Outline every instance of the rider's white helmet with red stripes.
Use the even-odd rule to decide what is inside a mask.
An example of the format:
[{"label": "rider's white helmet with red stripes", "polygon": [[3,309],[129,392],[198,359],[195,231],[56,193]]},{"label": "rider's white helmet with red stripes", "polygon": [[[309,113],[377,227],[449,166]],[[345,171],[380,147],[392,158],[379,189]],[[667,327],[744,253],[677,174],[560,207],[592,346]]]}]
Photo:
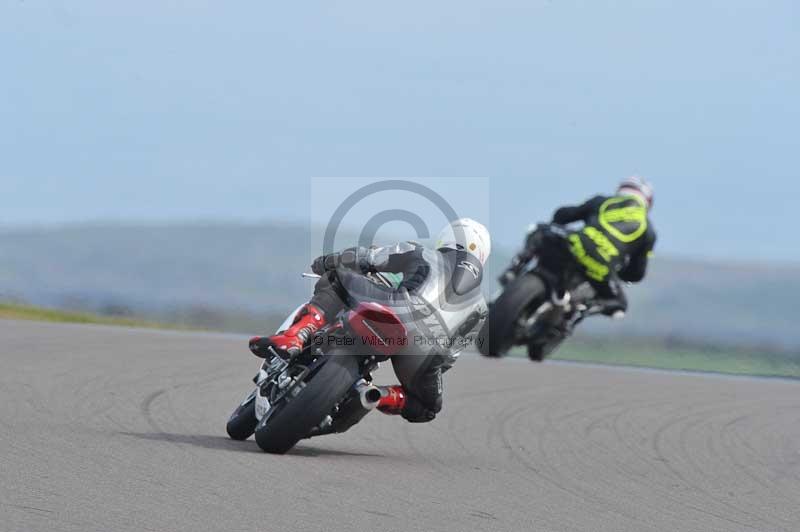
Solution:
[{"label": "rider's white helmet with red stripes", "polygon": [[446,248],[463,250],[468,252],[478,258],[481,264],[485,264],[491,252],[491,237],[487,228],[479,222],[469,218],[462,218],[452,222],[441,231],[437,239],[436,248],[439,249]]}]

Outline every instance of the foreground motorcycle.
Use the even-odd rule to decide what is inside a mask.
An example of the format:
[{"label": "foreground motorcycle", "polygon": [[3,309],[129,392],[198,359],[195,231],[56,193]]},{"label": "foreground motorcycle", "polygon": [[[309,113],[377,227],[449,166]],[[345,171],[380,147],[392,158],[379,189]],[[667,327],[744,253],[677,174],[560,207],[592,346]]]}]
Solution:
[{"label": "foreground motorcycle", "polygon": [[569,251],[569,232],[565,227],[554,224],[539,224],[528,236],[525,247],[515,258],[512,264],[499,279],[503,287],[500,294],[489,306],[489,316],[480,331],[478,345],[481,353],[488,356],[503,357],[514,345],[525,345],[532,360],[541,361],[556,350],[563,340],[570,335],[575,325],[587,317],[602,312],[602,307],[593,303],[596,293],[585,277],[579,270]]},{"label": "foreground motorcycle", "polygon": [[[379,363],[387,360],[401,349],[407,336],[407,330],[393,310],[376,303],[361,303],[355,309],[344,311],[316,334],[315,340],[298,355],[285,359],[274,352],[262,364],[254,380],[256,387],[232,414],[227,423],[227,432],[232,439],[245,440],[254,434],[258,446],[267,453],[285,454],[301,439],[346,431],[377,407],[382,397],[381,389],[373,385],[371,373],[378,368]],[[380,274],[370,274],[371,280],[390,287],[392,281]],[[296,312],[292,312],[278,330],[283,330],[289,327]]]}]

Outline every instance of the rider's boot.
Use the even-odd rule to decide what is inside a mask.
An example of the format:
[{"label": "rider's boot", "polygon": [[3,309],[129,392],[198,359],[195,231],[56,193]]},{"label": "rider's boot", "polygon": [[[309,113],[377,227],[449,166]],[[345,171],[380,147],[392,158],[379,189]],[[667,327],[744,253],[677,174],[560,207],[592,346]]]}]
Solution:
[{"label": "rider's boot", "polygon": [[326,325],[325,317],[321,310],[310,304],[308,304],[301,308],[294,319],[294,323],[287,329],[276,335],[268,337],[254,337],[250,339],[249,345],[251,352],[258,357],[265,358],[270,356],[270,347],[282,357],[291,357],[299,354],[319,329]]},{"label": "rider's boot", "polygon": [[376,408],[383,413],[389,415],[400,415],[402,412],[406,404],[406,394],[401,385],[394,385],[392,386],[380,386],[378,387],[381,392],[381,397]]},{"label": "rider's boot", "polygon": [[625,312],[627,309],[627,304],[615,298],[610,298],[608,299],[597,299],[595,303],[600,306],[602,314],[615,319],[621,319],[625,317]]},{"label": "rider's boot", "polygon": [[554,327],[563,340],[572,335],[574,330],[575,326],[583,320],[583,313],[579,311],[565,317],[563,321],[559,324]]}]

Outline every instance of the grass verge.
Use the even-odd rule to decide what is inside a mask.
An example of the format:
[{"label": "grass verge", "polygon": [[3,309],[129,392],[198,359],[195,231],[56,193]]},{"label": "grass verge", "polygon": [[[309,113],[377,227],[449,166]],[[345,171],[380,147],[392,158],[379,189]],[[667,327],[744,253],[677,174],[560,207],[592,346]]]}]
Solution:
[{"label": "grass verge", "polygon": [[[675,370],[711,372],[739,375],[800,378],[800,355],[795,354],[748,351],[684,348],[667,348],[655,345],[604,345],[590,345],[582,341],[574,343],[567,342],[555,355],[553,359],[602,364],[631,366]],[[524,350],[518,353],[524,356]]]},{"label": "grass verge", "polygon": [[96,324],[161,329],[173,329],[188,330],[193,328],[184,325],[154,322],[130,317],[103,316],[90,313],[45,308],[29,305],[5,302],[0,302],[0,319],[6,319],[40,321],[64,323]]}]

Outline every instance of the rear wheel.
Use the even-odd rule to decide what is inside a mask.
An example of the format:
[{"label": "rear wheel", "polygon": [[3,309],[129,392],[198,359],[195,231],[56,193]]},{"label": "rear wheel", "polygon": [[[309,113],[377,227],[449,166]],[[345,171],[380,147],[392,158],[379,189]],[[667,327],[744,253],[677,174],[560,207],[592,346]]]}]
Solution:
[{"label": "rear wheel", "polygon": [[543,343],[538,343],[532,342],[528,344],[527,349],[529,358],[535,362],[541,362],[555,351],[560,345],[562,341],[561,339],[556,339],[554,340],[550,340]]},{"label": "rear wheel", "polygon": [[266,452],[278,454],[286,453],[300,440],[304,438],[330,414],[337,402],[341,401],[356,381],[360,378],[359,361],[354,355],[326,355],[328,359],[312,378],[307,382],[298,395],[281,405],[276,405],[276,411],[262,419],[255,431],[255,439],[260,448]]},{"label": "rear wheel", "polygon": [[258,423],[255,412],[255,395],[251,394],[233,413],[228,420],[226,428],[228,434],[232,439],[242,441],[250,437],[254,432]]},{"label": "rear wheel", "polygon": [[544,282],[535,274],[527,274],[519,277],[509,284],[493,304],[489,311],[489,317],[485,322],[479,334],[478,343],[481,354],[488,356],[499,357],[504,355],[516,342],[516,330],[518,321],[526,310],[535,310],[542,304],[547,292]]}]

